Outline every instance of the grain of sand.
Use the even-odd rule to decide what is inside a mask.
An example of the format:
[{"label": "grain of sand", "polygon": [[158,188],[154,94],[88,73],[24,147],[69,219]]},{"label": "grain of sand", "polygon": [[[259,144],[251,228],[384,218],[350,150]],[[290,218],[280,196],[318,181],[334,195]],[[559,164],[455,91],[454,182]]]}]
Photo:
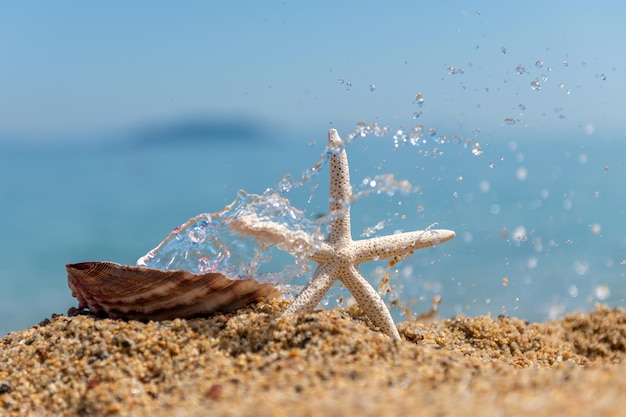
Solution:
[{"label": "grain of sand", "polygon": [[626,415],[626,311],[598,306],[594,312],[569,315],[561,320],[537,324],[506,317],[464,317],[426,322],[412,321],[398,324],[403,341],[394,341],[377,332],[357,308],[324,310],[291,317],[277,317],[287,304],[283,300],[254,305],[231,314],[218,314],[207,318],[146,323],[95,318],[85,314],[56,316],[26,330],[12,333],[0,339],[0,415],[15,416],[324,416],[347,415],[374,416],[388,415],[455,416],[526,416],[533,414],[557,416]]}]

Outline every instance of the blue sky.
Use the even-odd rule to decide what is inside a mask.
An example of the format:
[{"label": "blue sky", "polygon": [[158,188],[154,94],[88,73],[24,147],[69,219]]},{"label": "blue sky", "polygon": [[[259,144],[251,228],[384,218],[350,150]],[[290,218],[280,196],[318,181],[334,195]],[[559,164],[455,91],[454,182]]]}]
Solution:
[{"label": "blue sky", "polygon": [[[123,128],[150,121],[176,118],[191,114],[240,114],[257,118],[288,129],[317,128],[323,132],[330,124],[353,126],[357,121],[375,122],[396,127],[420,123],[446,134],[468,134],[478,129],[485,134],[504,132],[523,135],[554,132],[619,133],[626,128],[623,113],[626,102],[626,55],[622,52],[626,31],[622,22],[626,9],[623,2],[523,2],[519,3],[407,1],[388,2],[202,1],[171,2],[151,1],[85,3],[73,1],[25,1],[0,3],[0,132],[55,137],[68,133]],[[413,102],[419,91],[425,99],[422,107]],[[537,81],[541,90],[533,91],[532,82]]]}]

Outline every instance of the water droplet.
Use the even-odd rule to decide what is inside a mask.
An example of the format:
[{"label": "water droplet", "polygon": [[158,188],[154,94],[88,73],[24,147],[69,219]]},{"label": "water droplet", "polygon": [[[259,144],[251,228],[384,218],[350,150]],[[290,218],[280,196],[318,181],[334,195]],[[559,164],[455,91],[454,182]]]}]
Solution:
[{"label": "water droplet", "polygon": [[567,66],[566,67],[569,65],[568,61],[564,60],[566,61],[563,61],[563,66]]},{"label": "water droplet", "polygon": [[420,106],[421,108],[422,104],[423,106],[424,100],[422,93],[418,92],[415,96],[414,103]]},{"label": "water droplet", "polygon": [[515,69],[516,73],[519,75],[524,74],[525,72],[525,68],[524,66],[520,64]]},{"label": "water droplet", "polygon": [[526,106],[523,104],[522,103],[518,104],[518,106],[519,110],[524,111],[526,110]]},{"label": "water droplet", "polygon": [[577,274],[582,276],[586,274],[587,273],[589,269],[589,265],[587,261],[583,261],[577,260],[573,262],[573,268]]},{"label": "water droplet", "polygon": [[519,181],[523,181],[526,180],[528,173],[527,169],[525,167],[521,167],[517,169],[516,173],[516,177]]},{"label": "water droplet", "polygon": [[369,89],[372,93],[373,92],[377,89],[376,88],[375,84],[370,84]]},{"label": "water droplet", "polygon": [[539,68],[543,67],[544,63],[542,60],[538,60],[537,62],[536,60],[535,66]]},{"label": "water droplet", "polygon": [[512,118],[505,118],[504,120],[505,124],[509,125],[513,125],[516,124],[516,119]]},{"label": "water droplet", "polygon": [[456,68],[452,66],[448,66],[450,67],[447,67],[448,72],[450,75],[463,74],[464,74],[464,69],[460,68]]},{"label": "water droplet", "polygon": [[345,298],[342,296],[338,296],[336,300],[336,303],[338,307],[343,308],[345,305]]},{"label": "water droplet", "polygon": [[573,207],[573,203],[572,200],[568,199],[565,199],[563,202],[563,209],[565,210],[569,210]]},{"label": "water droplet", "polygon": [[340,84],[344,84],[345,81],[344,78],[339,78],[339,82]]},{"label": "water droplet", "polygon": [[599,285],[594,288],[594,295],[598,300],[603,301],[610,297],[610,290],[608,286],[606,285]]},{"label": "water droplet", "polygon": [[515,228],[511,234],[511,238],[516,241],[523,241],[527,240],[527,234],[526,230],[524,226],[519,226]]},{"label": "water droplet", "polygon": [[577,286],[572,284],[572,285],[569,286],[567,290],[569,296],[573,298],[575,298],[578,296],[579,292]]},{"label": "water droplet", "polygon": [[501,52],[502,54],[506,54],[506,47],[501,47]]},{"label": "water droplet", "polygon": [[285,194],[292,190],[294,188],[295,182],[295,181],[292,175],[288,174],[284,175],[281,179],[278,184],[278,189],[281,193]]},{"label": "water droplet", "polygon": [[492,214],[500,214],[500,205],[498,204],[491,204],[493,205],[489,206],[489,212]]},{"label": "water droplet", "polygon": [[204,230],[200,227],[194,227],[193,229],[189,231],[188,236],[191,242],[196,243],[201,243],[205,240],[206,236],[206,234]]},{"label": "water droplet", "polygon": [[605,79],[606,81],[607,77],[605,73],[601,73],[603,74],[600,74],[600,79],[604,81]]},{"label": "water droplet", "polygon": [[490,162],[488,166],[490,167],[488,168],[494,168],[495,164],[494,162]]},{"label": "water droplet", "polygon": [[479,142],[475,142],[472,147],[472,154],[475,156],[482,156],[483,152],[481,148],[481,143]]},{"label": "water droplet", "polygon": [[594,223],[596,224],[591,224],[590,227],[591,232],[596,235],[599,235],[601,231],[601,225],[598,223]]},{"label": "water droplet", "polygon": [[532,90],[535,91],[539,91],[541,90],[541,86],[538,80],[532,80],[530,84]]}]

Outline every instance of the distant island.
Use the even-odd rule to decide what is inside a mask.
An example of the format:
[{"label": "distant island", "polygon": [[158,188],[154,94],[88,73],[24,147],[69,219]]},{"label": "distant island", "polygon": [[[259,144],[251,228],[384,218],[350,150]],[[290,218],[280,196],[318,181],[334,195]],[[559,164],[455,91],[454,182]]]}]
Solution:
[{"label": "distant island", "polygon": [[178,120],[156,123],[134,129],[131,135],[132,141],[139,145],[165,145],[170,144],[193,143],[246,142],[258,142],[266,140],[270,131],[260,123],[249,118],[234,116],[219,117],[213,116],[204,117],[188,117]]}]

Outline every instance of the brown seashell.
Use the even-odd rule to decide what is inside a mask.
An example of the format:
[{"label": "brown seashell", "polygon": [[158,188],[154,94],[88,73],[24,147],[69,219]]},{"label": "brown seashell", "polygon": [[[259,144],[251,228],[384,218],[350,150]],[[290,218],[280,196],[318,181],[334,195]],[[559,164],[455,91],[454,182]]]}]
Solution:
[{"label": "brown seashell", "polygon": [[218,311],[226,312],[236,310],[261,299],[279,298],[283,294],[275,287],[269,284],[262,284],[252,279],[239,280],[230,278],[220,272],[213,272],[200,275],[185,271],[166,271],[134,266],[125,266],[111,262],[85,262],[66,265],[68,276],[68,283],[74,297],[78,299],[80,308],[88,308],[94,314],[117,318],[141,320],[167,320],[177,318],[186,318],[204,315]]}]

